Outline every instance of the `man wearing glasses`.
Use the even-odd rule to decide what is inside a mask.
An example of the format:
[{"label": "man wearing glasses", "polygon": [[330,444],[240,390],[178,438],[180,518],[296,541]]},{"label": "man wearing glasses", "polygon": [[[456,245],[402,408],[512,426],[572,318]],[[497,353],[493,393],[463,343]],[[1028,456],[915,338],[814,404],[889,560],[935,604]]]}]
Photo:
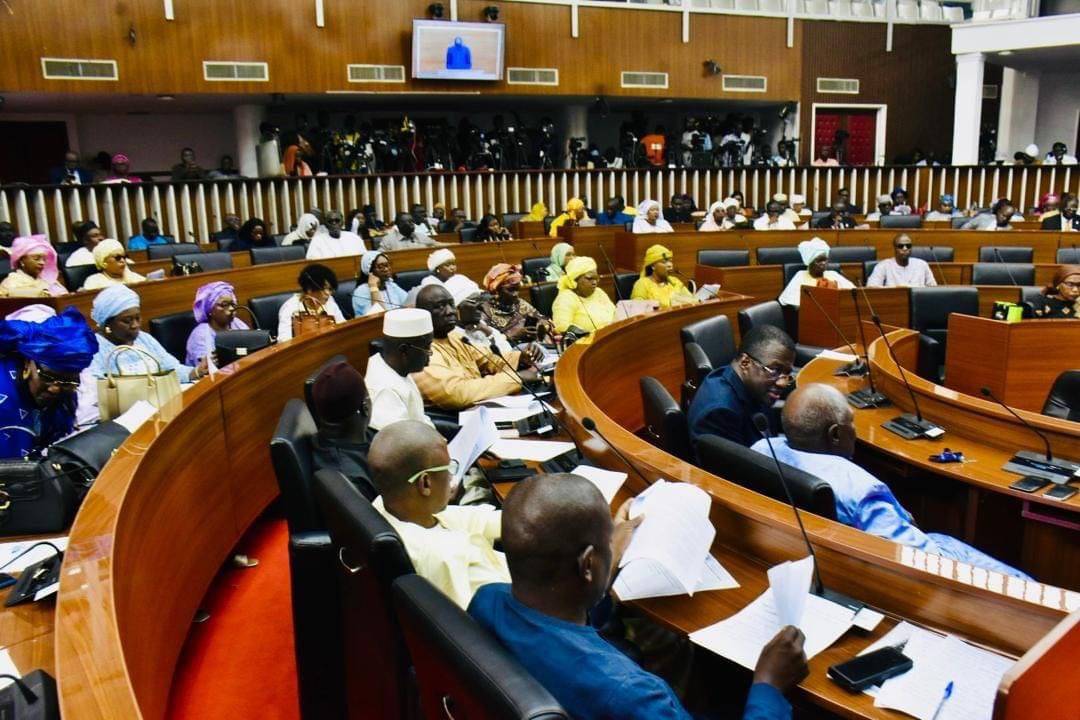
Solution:
[{"label": "man wearing glasses", "polygon": [[795,356],[795,345],[791,338],[780,329],[766,325],[756,325],[744,336],[737,355],[728,366],[714,370],[706,376],[696,394],[690,408],[689,421],[691,439],[694,443],[699,436],[707,434],[716,435],[748,447],[759,438],[751,417],[758,412],[767,413],[793,383],[791,374]]},{"label": "man wearing glasses", "polygon": [[938,285],[928,262],[912,256],[912,239],[905,234],[899,234],[893,241],[894,257],[878,262],[866,283],[870,287],[921,287]]},{"label": "man wearing glasses", "polygon": [[508,583],[510,578],[505,556],[492,546],[501,536],[501,512],[489,505],[471,506],[447,505],[455,490],[454,477],[458,470],[458,462],[450,458],[445,439],[434,429],[423,423],[403,420],[385,427],[376,434],[368,453],[368,462],[375,485],[380,494],[373,504],[400,536],[417,572],[465,610],[477,588],[490,583]]}]

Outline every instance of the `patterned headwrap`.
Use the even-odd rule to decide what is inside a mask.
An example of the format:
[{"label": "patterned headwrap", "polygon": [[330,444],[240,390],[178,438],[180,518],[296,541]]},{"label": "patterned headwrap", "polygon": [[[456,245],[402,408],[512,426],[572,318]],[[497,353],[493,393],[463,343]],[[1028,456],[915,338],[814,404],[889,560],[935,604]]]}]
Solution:
[{"label": "patterned headwrap", "polygon": [[1080,276],[1080,265],[1061,265],[1055,273],[1052,283],[1041,292],[1046,295],[1056,295],[1058,291],[1058,287],[1070,276]]},{"label": "patterned headwrap", "polygon": [[25,256],[40,253],[45,254],[45,263],[39,277],[50,285],[56,284],[58,275],[57,254],[45,235],[39,234],[26,237],[16,237],[9,251],[11,267],[16,268],[20,259]]},{"label": "patterned headwrap", "polygon": [[203,285],[197,289],[194,302],[192,307],[196,322],[201,323],[208,322],[213,308],[220,298],[226,295],[236,297],[235,288],[229,282],[217,281]]},{"label": "patterned headwrap", "polygon": [[578,278],[588,273],[597,271],[597,264],[593,258],[582,256],[577,256],[568,263],[565,269],[566,273],[559,281],[558,285],[560,289],[572,289],[576,288]]},{"label": "patterned headwrap", "polygon": [[61,313],[38,322],[15,320],[0,321],[0,353],[17,353],[33,361],[38,365],[58,372],[77,373],[89,366],[98,348],[97,340],[82,315],[75,307],[69,306]]},{"label": "patterned headwrap", "polygon": [[128,309],[140,307],[140,300],[138,295],[126,285],[112,285],[100,291],[93,301],[91,311],[91,318],[100,327],[104,326],[110,319],[115,317]]},{"label": "patterned headwrap", "polygon": [[499,287],[505,284],[522,281],[522,275],[520,267],[506,263],[498,263],[492,267],[483,279],[483,284],[489,293],[496,293]]}]

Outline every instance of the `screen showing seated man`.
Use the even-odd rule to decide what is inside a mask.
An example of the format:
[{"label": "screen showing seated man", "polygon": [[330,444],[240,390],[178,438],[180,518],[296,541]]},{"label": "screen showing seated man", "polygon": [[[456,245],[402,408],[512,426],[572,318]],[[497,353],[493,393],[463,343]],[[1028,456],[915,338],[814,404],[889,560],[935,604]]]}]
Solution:
[{"label": "screen showing seated man", "polygon": [[502,78],[503,68],[505,25],[492,23],[459,23],[440,21],[413,20],[413,78],[423,79],[479,80],[496,81]]}]

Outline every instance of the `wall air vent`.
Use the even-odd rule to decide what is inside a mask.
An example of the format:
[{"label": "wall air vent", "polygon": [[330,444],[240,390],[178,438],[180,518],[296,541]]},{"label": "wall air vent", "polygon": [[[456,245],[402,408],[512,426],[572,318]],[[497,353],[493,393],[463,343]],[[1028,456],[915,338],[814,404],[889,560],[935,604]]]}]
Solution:
[{"label": "wall air vent", "polygon": [[624,71],[621,74],[621,88],[668,89],[668,73],[658,72]]},{"label": "wall air vent", "polygon": [[203,61],[204,80],[211,82],[269,82],[268,64],[264,62]]},{"label": "wall air vent", "polygon": [[767,91],[767,78],[764,76],[754,76],[732,75],[724,74],[722,77],[722,87],[723,91],[732,92],[759,92],[763,93]]},{"label": "wall air vent", "polygon": [[999,89],[997,85],[989,84],[983,84],[982,97],[985,100],[996,100],[999,96]]},{"label": "wall air vent", "polygon": [[47,79],[93,81],[118,81],[118,66],[115,60],[78,59],[64,58],[51,58],[41,57],[43,77]]},{"label": "wall air vent", "polygon": [[817,93],[822,94],[859,94],[860,90],[860,82],[858,79],[818,77],[816,80]]},{"label": "wall air vent", "polygon": [[507,84],[556,86],[559,85],[559,73],[558,69],[552,68],[539,68],[507,67]]},{"label": "wall air vent", "polygon": [[400,65],[348,64],[347,69],[347,78],[349,83],[404,83],[406,78],[405,67]]}]

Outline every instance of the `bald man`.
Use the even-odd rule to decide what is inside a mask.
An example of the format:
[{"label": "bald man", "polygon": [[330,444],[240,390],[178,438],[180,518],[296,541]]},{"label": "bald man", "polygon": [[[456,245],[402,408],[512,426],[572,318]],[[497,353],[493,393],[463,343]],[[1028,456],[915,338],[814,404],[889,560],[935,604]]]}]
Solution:
[{"label": "bald man", "polygon": [[[1020,577],[1028,577],[1015,569],[948,535],[924,532],[917,527],[911,515],[900,503],[888,486],[853,462],[856,436],[853,411],[840,391],[830,385],[812,383],[796,389],[787,399],[781,416],[785,435],[771,440],[779,461],[828,481],[834,493],[838,521],[868,533],[934,554]],[[753,450],[768,455],[771,451],[763,438],[752,446]]]},{"label": "bald man", "polygon": [[[610,718],[651,720],[690,717],[666,682],[645,670],[602,638],[587,622],[587,613],[606,596],[617,564],[637,523],[625,520],[625,504],[615,525],[601,493],[588,481],[576,475],[560,474],[530,477],[518,483],[506,499],[503,514],[503,543],[513,584],[489,584],[477,591],[468,612],[501,642],[576,720]],[[802,634],[794,627],[786,627],[763,649],[742,718],[791,718],[791,707],[781,694],[807,675]]]},{"label": "bald man", "polygon": [[492,546],[501,534],[501,513],[491,506],[447,506],[454,491],[452,479],[453,468],[444,438],[429,425],[414,421],[402,421],[383,427],[375,437],[368,453],[368,462],[375,485],[381,495],[372,503],[399,534],[418,574],[424,577],[464,609],[477,589],[485,584],[510,581],[505,557]]}]

